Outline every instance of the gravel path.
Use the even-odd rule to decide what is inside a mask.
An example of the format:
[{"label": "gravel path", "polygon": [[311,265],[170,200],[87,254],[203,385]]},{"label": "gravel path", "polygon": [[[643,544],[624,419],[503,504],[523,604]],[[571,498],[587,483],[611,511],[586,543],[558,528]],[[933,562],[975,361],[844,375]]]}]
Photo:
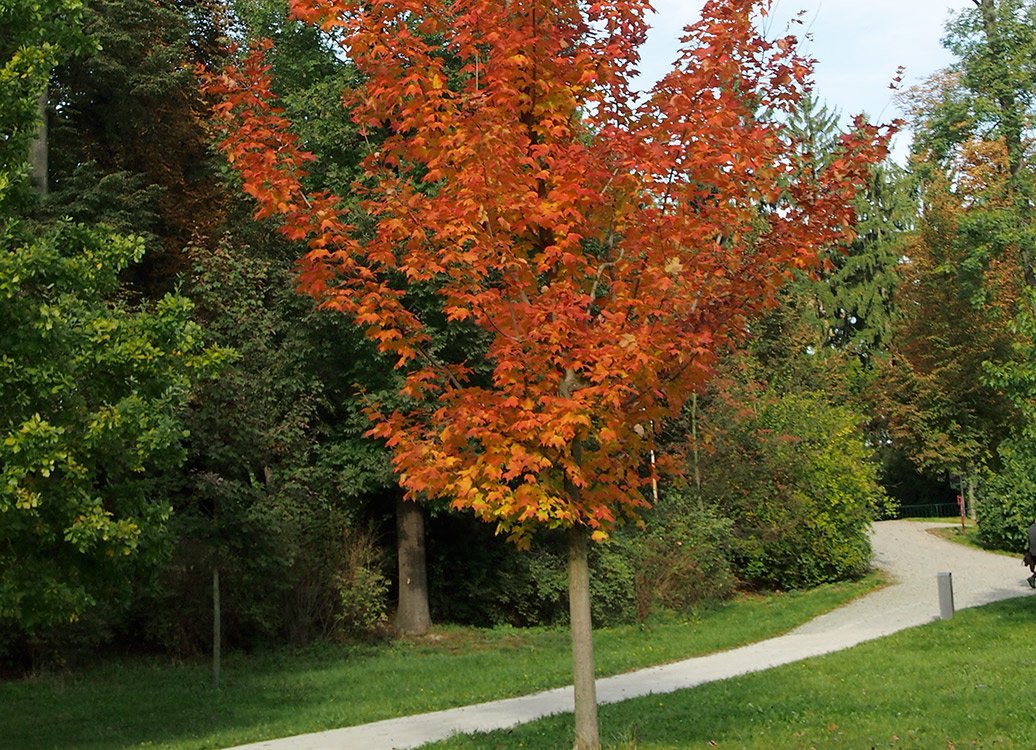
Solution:
[{"label": "gravel path", "polygon": [[[891,585],[816,619],[782,636],[724,652],[597,680],[598,702],[610,703],[654,693],[666,693],[839,650],[937,619],[940,612],[936,574],[950,571],[956,609],[973,607],[1003,599],[1034,594],[1025,581],[1028,572],[1019,559],[978,551],[941,539],[928,531],[947,524],[889,521],[875,524],[872,533],[875,566],[891,573]],[[573,711],[571,687],[526,696],[358,726],[241,746],[235,750],[400,750],[417,747],[456,734],[506,728],[552,714]]]}]

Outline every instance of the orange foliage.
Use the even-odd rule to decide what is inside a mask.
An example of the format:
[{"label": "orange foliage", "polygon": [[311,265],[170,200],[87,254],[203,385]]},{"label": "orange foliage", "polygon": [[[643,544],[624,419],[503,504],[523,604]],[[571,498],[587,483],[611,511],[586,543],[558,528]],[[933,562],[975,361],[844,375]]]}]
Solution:
[{"label": "orange foliage", "polygon": [[[387,441],[407,495],[446,498],[523,541],[534,526],[588,526],[598,539],[646,505],[642,492],[652,425],[675,413],[708,376],[718,349],[743,335],[751,317],[770,304],[791,268],[813,268],[820,250],[851,236],[853,195],[884,152],[888,133],[861,122],[830,165],[802,171],[794,144],[780,125],[757,114],[796,107],[810,71],[791,37],[769,42],[756,35],[751,18],[764,4],[750,0],[713,0],[687,34],[679,62],[644,98],[630,86],[644,37],[646,0],[393,0],[292,0],[294,16],[334,33],[365,83],[343,97],[354,121],[375,143],[364,161],[363,208],[377,221],[373,236],[361,238],[344,220],[337,195],[307,192],[302,183],[308,158],[275,103],[261,49],[209,81],[228,129],[223,148],[259,204],[258,216],[279,218],[285,235],[309,242],[300,270],[300,287],[326,306],[350,315],[406,373],[405,392],[420,405],[406,411],[372,410],[373,434]],[[488,334],[491,381],[475,380],[465,366],[438,361],[429,346],[430,329],[403,299],[406,284],[433,281],[447,319],[475,325]],[[795,182],[792,176],[816,172],[817,182]]]}]

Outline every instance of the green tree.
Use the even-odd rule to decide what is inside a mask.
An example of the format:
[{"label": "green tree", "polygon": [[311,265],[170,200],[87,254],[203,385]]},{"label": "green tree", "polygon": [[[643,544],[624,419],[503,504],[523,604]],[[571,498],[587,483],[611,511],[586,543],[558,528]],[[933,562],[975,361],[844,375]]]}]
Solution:
[{"label": "green tree", "polygon": [[903,248],[909,262],[904,267],[904,280],[896,295],[897,315],[888,357],[881,365],[875,396],[876,409],[892,441],[921,470],[937,476],[958,475],[965,478],[965,491],[974,514],[974,480],[985,468],[995,465],[998,444],[1018,426],[1018,413],[1002,389],[988,377],[989,368],[1002,366],[1012,360],[1015,342],[1011,324],[1019,277],[1010,255],[983,259],[966,224],[975,219],[945,182],[933,178],[924,189],[925,208],[917,234]]},{"label": "green tree", "polygon": [[[211,588],[204,584],[219,573],[223,636],[231,646],[287,638],[298,640],[334,635],[342,585],[356,578],[349,568],[349,539],[363,543],[362,532],[371,500],[390,500],[394,483],[383,448],[362,435],[367,426],[354,387],[360,381],[377,388],[375,356],[353,328],[338,317],[314,309],[312,303],[294,292],[292,264],[274,252],[290,250],[242,216],[244,223],[214,250],[194,248],[192,281],[188,289],[209,338],[233,350],[236,356],[216,377],[194,389],[186,419],[191,435],[186,444],[188,460],[174,487],[176,550],[158,593],[141,601],[151,632],[163,647],[194,652],[206,642]],[[365,603],[374,611],[385,603],[373,599]],[[332,349],[323,345],[328,339],[338,342]]]},{"label": "green tree", "polygon": [[854,355],[866,363],[888,343],[893,312],[893,296],[899,282],[903,240],[915,225],[918,206],[908,173],[891,160],[873,169],[868,185],[856,201],[857,224],[855,240],[832,253],[830,266],[814,287],[817,322],[826,327],[827,344]]},{"label": "green tree", "polygon": [[85,45],[78,31],[79,3],[6,3],[0,18],[12,32],[1,45],[0,101],[4,102],[0,150],[0,348],[0,556],[0,622],[31,633],[77,617],[96,601],[123,599],[134,568],[154,561],[169,508],[154,486],[156,472],[181,460],[182,412],[192,376],[202,376],[218,362],[221,352],[204,348],[200,329],[190,321],[191,305],[182,297],[167,295],[150,308],[135,308],[119,300],[119,274],[142,256],[141,239],[67,221],[40,222],[28,215],[36,204],[29,187],[29,145],[40,123],[37,103],[55,63]]},{"label": "green tree", "polygon": [[968,478],[966,490],[974,512],[974,477],[998,464],[998,444],[1020,427],[1016,405],[1006,395],[1008,371],[1017,376],[1026,368],[1023,319],[1034,282],[1032,217],[1033,179],[1029,150],[1033,109],[1036,4],[1028,0],[974,0],[974,7],[962,11],[948,24],[946,45],[958,61],[911,94],[913,126],[916,134],[912,166],[918,178],[923,209],[916,237],[903,253],[910,261],[897,303],[899,313],[889,366],[884,371],[887,398],[881,407],[893,438],[919,467],[941,473],[951,472]]},{"label": "green tree", "polygon": [[[820,335],[814,346],[831,347],[859,357],[864,363],[887,342],[892,311],[892,296],[899,279],[898,268],[902,253],[900,245],[905,234],[912,229],[917,216],[918,204],[910,175],[890,159],[872,168],[869,181],[854,203],[856,216],[855,235],[851,242],[832,248],[826,253],[823,268],[816,274],[793,285],[786,296]],[[835,157],[841,131],[838,114],[811,95],[789,121],[789,127],[799,140],[806,163],[823,164]]]},{"label": "green tree", "polygon": [[991,214],[984,223],[985,238],[997,252],[1012,248],[1018,255],[1021,275],[1027,287],[1036,287],[1036,250],[1032,222],[1034,188],[1029,146],[1036,98],[1036,4],[1029,0],[972,0],[975,8],[962,11],[948,24],[946,45],[959,61],[948,70],[956,85],[942,93],[937,105],[922,114],[922,119],[930,119],[932,127],[921,129],[920,143],[944,166],[954,159],[967,158],[968,147],[978,142],[998,142],[1003,148],[1001,167],[1005,178],[996,185],[997,196],[986,212]]},{"label": "green tree", "polygon": [[175,287],[178,275],[187,270],[186,248],[193,244],[213,244],[227,205],[211,157],[205,122],[207,107],[194,79],[192,65],[219,60],[221,13],[218,3],[190,0],[85,0],[80,28],[92,44],[67,57],[54,72],[50,88],[50,213],[86,222],[102,222],[121,232],[131,232],[146,239],[147,255],[124,274],[136,292],[155,298]]},{"label": "green tree", "polygon": [[[222,567],[222,609],[228,614],[223,636],[232,644],[285,636],[303,638],[332,632],[337,584],[348,550],[341,549],[343,534],[362,537],[364,496],[383,494],[392,483],[381,448],[361,435],[365,426],[355,388],[357,381],[376,387],[368,373],[381,372],[350,327],[319,313],[295,294],[291,270],[296,251],[251,218],[209,152],[206,105],[193,77],[193,65],[219,59],[223,27],[274,32],[286,42],[279,76],[288,101],[301,100],[316,110],[334,108],[349,67],[336,59],[318,33],[285,21],[278,3],[241,2],[233,10],[227,4],[185,1],[89,0],[82,10],[81,30],[95,43],[66,58],[51,78],[51,194],[43,206],[48,213],[135,233],[147,250],[142,259],[121,271],[122,294],[154,300],[179,284],[196,304],[194,318],[209,340],[236,351],[216,379],[193,385],[184,419],[191,434],[185,441],[186,465],[169,466],[162,480],[174,513],[169,525],[171,556],[163,564],[158,587],[139,590],[132,617],[162,646],[191,652],[206,643],[213,590],[208,583]],[[327,155],[325,163],[346,173],[355,159],[347,126],[313,117],[311,145]],[[316,331],[341,345],[318,351],[309,342]]]},{"label": "green tree", "polygon": [[983,484],[983,493],[996,501],[983,504],[978,511],[980,544],[993,549],[1021,552],[1027,549],[1028,541],[1026,532],[1036,516],[1036,454],[1033,450],[1031,439],[1008,439],[999,445],[999,470]]},{"label": "green tree", "polygon": [[877,466],[872,449],[865,441],[860,414],[846,405],[833,405],[821,392],[766,381],[767,370],[747,356],[738,356],[729,363],[724,374],[713,381],[701,405],[699,430],[703,443],[696,474],[700,477],[700,504],[732,524],[732,556],[738,577],[753,584],[784,588],[801,588],[857,576],[867,570],[871,550],[866,532],[868,524],[886,510],[887,498],[877,479]]},{"label": "green tree", "polygon": [[38,2],[11,0],[0,6],[0,28],[5,29],[0,41],[0,132],[4,136],[0,141],[0,211],[16,210],[10,204],[20,200],[22,209],[32,191],[32,182],[28,179],[30,171],[30,149],[39,135],[42,123],[40,103],[45,100],[49,76],[54,66],[71,55],[89,48],[90,44],[81,31],[82,2],[78,0],[45,0]]},{"label": "green tree", "polygon": [[126,595],[127,567],[154,561],[170,507],[156,492],[155,475],[182,460],[183,410],[193,373],[201,377],[217,361],[217,352],[204,349],[201,331],[190,319],[191,304],[183,297],[167,296],[151,309],[131,309],[115,300],[119,272],[141,256],[141,241],[69,223],[42,226],[6,220],[0,233],[0,316],[6,322],[0,334],[0,435],[0,509],[5,517],[0,529],[0,617],[32,630],[79,616],[94,601]]}]

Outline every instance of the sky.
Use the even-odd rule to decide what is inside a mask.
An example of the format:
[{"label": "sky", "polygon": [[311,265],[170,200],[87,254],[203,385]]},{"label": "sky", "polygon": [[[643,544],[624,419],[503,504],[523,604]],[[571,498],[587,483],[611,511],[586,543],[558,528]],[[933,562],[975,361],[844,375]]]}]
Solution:
[{"label": "sky", "polygon": [[[918,84],[953,60],[940,44],[948,14],[973,6],[972,0],[773,0],[772,13],[766,20],[767,36],[773,39],[791,32],[801,38],[807,31],[812,37],[801,49],[817,61],[814,71],[814,94],[847,117],[864,111],[872,121],[885,122],[901,115],[889,86],[899,66],[905,66],[904,87]],[[641,76],[653,82],[664,74],[676,56],[683,27],[699,17],[704,0],[652,0],[657,13],[649,21],[652,27],[647,43],[642,49]],[[899,157],[908,147],[908,136],[898,138],[894,150]],[[804,11],[802,26],[787,23],[800,11]]]}]

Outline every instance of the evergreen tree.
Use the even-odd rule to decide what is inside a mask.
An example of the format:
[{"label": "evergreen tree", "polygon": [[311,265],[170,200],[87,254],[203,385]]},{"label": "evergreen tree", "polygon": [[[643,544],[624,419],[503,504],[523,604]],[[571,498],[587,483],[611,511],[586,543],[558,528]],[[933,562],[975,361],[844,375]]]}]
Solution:
[{"label": "evergreen tree", "polygon": [[[855,355],[865,362],[887,342],[893,292],[899,280],[898,267],[902,254],[900,245],[904,235],[912,229],[918,206],[910,176],[890,159],[872,169],[870,180],[854,203],[857,219],[856,236],[849,244],[829,249],[823,269],[814,278],[804,279],[791,290],[790,298],[804,298],[799,309],[819,334],[815,347],[829,347]],[[821,164],[833,157],[842,134],[838,114],[811,96],[789,121],[789,127],[799,139],[804,154],[816,157]]]}]

